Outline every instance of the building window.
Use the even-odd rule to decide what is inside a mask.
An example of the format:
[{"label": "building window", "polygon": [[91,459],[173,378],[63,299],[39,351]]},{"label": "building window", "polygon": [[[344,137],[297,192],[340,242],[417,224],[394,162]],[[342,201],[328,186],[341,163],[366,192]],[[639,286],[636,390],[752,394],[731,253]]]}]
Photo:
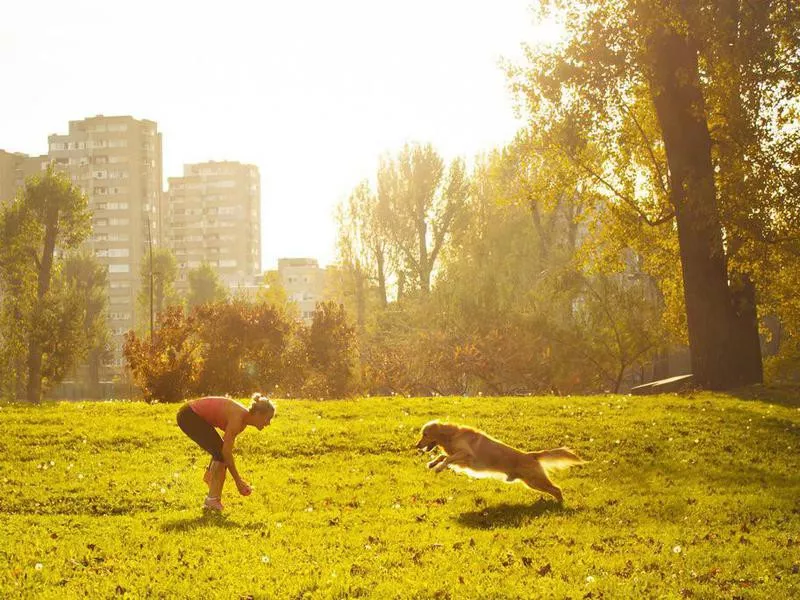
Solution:
[{"label": "building window", "polygon": [[130,273],[130,268],[129,264],[109,264],[109,273]]}]

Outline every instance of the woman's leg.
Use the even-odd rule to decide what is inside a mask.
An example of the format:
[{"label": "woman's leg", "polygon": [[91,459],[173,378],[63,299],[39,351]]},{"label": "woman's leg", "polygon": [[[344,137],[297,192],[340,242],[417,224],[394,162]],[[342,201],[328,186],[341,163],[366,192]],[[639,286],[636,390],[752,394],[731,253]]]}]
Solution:
[{"label": "woman's leg", "polygon": [[227,470],[225,463],[220,461],[213,461],[210,469],[211,477],[209,487],[209,498],[221,499],[221,497]]},{"label": "woman's leg", "polygon": [[190,438],[211,455],[212,460],[204,475],[204,480],[210,488],[206,503],[207,507],[222,510],[219,503],[226,470],[223,460],[222,451],[222,439],[212,425],[208,424],[186,404],[178,412],[177,421],[179,426]]}]

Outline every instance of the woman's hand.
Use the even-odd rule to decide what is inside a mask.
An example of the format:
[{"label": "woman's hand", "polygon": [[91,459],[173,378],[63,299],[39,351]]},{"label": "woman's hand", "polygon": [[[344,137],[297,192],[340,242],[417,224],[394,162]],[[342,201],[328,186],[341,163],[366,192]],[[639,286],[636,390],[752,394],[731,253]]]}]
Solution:
[{"label": "woman's hand", "polygon": [[252,492],[252,488],[244,480],[240,480],[236,482],[237,488],[239,492],[242,496],[249,496]]}]

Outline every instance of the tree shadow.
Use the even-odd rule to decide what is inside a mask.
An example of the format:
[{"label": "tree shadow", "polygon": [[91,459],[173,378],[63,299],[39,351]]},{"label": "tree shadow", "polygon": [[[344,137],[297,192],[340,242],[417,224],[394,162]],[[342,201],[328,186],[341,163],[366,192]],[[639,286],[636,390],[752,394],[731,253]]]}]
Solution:
[{"label": "tree shadow", "polygon": [[574,513],[575,509],[564,506],[554,501],[540,499],[533,504],[523,503],[510,504],[506,503],[474,511],[464,512],[455,519],[462,525],[475,529],[514,528],[525,526],[530,520],[548,514],[567,514]]},{"label": "tree shadow", "polygon": [[742,388],[736,389],[729,392],[729,395],[742,400],[755,401],[778,405],[790,408],[800,408],[800,385],[796,384],[781,384],[777,385],[757,384]]},{"label": "tree shadow", "polygon": [[195,517],[178,519],[173,521],[166,522],[161,525],[162,532],[185,532],[200,528],[213,527],[231,529],[245,527],[242,524],[229,520],[226,515],[211,511],[203,511],[203,513]]}]

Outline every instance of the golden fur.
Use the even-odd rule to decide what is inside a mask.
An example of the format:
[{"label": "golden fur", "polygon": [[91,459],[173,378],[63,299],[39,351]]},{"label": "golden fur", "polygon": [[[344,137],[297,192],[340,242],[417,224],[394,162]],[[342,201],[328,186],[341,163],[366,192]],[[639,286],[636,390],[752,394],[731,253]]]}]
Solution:
[{"label": "golden fur", "polygon": [[449,423],[442,423],[437,420],[428,423],[421,429],[421,438],[415,447],[427,451],[440,447],[444,452],[427,464],[438,473],[449,466],[456,470],[465,472],[473,477],[500,476],[507,482],[521,481],[530,488],[547,493],[555,497],[559,502],[563,501],[562,490],[549,479],[546,470],[554,468],[561,468],[583,463],[581,459],[566,447],[536,452],[524,452],[507,445],[476,429]]}]

